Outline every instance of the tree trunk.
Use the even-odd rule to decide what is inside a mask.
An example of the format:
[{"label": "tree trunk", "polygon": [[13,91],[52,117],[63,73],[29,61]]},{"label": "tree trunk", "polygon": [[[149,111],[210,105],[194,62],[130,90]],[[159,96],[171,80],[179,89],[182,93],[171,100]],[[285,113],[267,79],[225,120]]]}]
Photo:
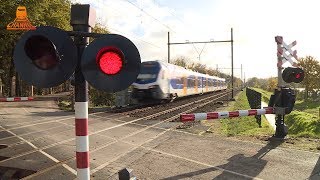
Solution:
[{"label": "tree trunk", "polygon": [[12,59],[10,64],[9,75],[8,85],[7,85],[9,89],[9,96],[12,97],[15,93],[12,91],[15,90],[11,87],[13,87],[13,82],[12,80],[14,76],[14,66],[13,59]]}]

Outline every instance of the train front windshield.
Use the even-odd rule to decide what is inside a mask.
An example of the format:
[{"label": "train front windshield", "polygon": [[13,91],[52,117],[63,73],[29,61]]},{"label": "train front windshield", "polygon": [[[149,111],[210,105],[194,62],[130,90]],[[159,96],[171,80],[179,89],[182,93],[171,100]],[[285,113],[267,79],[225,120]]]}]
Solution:
[{"label": "train front windshield", "polygon": [[160,64],[157,62],[142,62],[141,66],[140,73],[137,78],[136,83],[143,84],[145,84],[155,82],[158,76],[160,69]]}]

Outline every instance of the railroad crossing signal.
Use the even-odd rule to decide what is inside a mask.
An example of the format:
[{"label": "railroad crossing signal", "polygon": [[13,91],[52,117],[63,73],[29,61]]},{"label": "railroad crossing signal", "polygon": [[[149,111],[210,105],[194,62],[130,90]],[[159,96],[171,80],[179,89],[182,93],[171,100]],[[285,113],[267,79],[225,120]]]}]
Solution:
[{"label": "railroad crossing signal", "polygon": [[275,39],[278,45],[277,53],[278,59],[278,68],[280,72],[285,61],[289,61],[290,63],[293,67],[286,67],[282,73],[282,79],[287,83],[292,83],[290,82],[298,83],[302,82],[302,81],[304,78],[304,72],[302,68],[300,67],[298,67],[297,63],[293,61],[293,59],[298,60],[297,53],[297,52],[295,49],[293,52],[292,48],[298,43],[295,41],[294,41],[288,45],[285,42],[284,44],[283,37],[281,36],[276,36]]},{"label": "railroad crossing signal", "polygon": [[[17,43],[14,52],[14,63],[17,71],[23,80],[29,84],[37,87],[46,88],[57,86],[69,79],[74,72],[78,62],[78,53],[77,48],[67,32],[55,27],[47,26],[40,26],[35,30],[26,32]],[[105,34],[97,38],[85,48],[80,60],[81,66],[81,70],[85,78],[94,88],[110,92],[117,92],[125,89],[135,81],[139,73],[141,60],[139,52],[135,45],[127,38],[116,34]]]},{"label": "railroad crossing signal", "polygon": [[283,80],[287,83],[292,83],[290,82],[298,83],[302,82],[302,79],[303,81],[305,74],[304,76],[304,71],[300,68],[286,67],[288,68],[285,68],[282,74],[282,76]]},{"label": "railroad crossing signal", "polygon": [[295,49],[293,52],[292,48],[297,44],[297,41],[294,41],[288,45],[283,41],[283,37],[281,36],[276,36],[275,39],[277,43],[281,45],[279,49],[278,47],[277,54],[278,58],[283,58],[282,61],[282,63],[278,63],[278,67],[281,67],[282,65],[285,61],[289,61],[291,65],[297,67],[297,64],[291,59],[293,58],[298,61],[297,52]]},{"label": "railroad crossing signal", "polygon": [[136,79],[140,71],[140,57],[138,49],[136,47],[130,40],[123,36],[115,34],[107,34],[95,40],[84,50],[81,61],[81,66],[82,72],[86,80],[95,88],[109,92],[117,92],[125,89],[131,85]]},{"label": "railroad crossing signal", "polygon": [[[135,81],[140,71],[140,67],[141,61],[139,52],[135,45],[128,39],[120,35],[114,34],[108,34],[90,33],[91,29],[95,23],[95,10],[88,5],[75,4],[71,6],[71,18],[70,23],[73,27],[73,31],[67,32],[57,28],[48,26],[42,26],[33,31],[26,32],[17,43],[14,52],[14,61],[17,71],[23,80],[32,85],[45,88],[57,86],[68,79],[74,79],[75,91],[75,123],[76,145],[77,179],[90,179],[89,155],[88,120],[88,87],[87,80],[94,88],[110,92],[117,92],[125,89]],[[90,45],[88,36],[96,38]],[[74,41],[69,37],[74,35]]]},{"label": "railroad crossing signal", "polygon": [[59,85],[65,81],[71,76],[75,69],[77,64],[77,49],[72,40],[65,31],[54,27],[46,26],[42,26],[34,30],[26,32],[17,43],[15,48],[13,57],[16,70],[19,74],[22,80],[23,80],[29,84],[37,87],[46,88],[53,87]]}]

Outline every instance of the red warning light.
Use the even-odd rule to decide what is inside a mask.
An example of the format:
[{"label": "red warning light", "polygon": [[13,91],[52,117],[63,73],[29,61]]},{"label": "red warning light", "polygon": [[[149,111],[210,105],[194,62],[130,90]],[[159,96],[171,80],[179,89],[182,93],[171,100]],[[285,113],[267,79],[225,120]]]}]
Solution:
[{"label": "red warning light", "polygon": [[116,74],[120,71],[123,66],[123,62],[124,56],[122,52],[118,48],[112,47],[104,47],[106,48],[102,48],[98,53],[96,57],[97,64],[98,64],[102,72],[103,72],[108,75],[112,75]]},{"label": "red warning light", "polygon": [[297,73],[295,76],[296,79],[299,79],[301,77],[300,73]]}]

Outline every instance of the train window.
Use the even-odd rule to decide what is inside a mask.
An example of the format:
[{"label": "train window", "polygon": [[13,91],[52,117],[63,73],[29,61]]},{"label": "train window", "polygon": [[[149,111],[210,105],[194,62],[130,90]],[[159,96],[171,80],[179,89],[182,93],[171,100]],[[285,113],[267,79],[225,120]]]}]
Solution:
[{"label": "train window", "polygon": [[195,78],[193,77],[188,77],[188,87],[194,87],[195,85]]},{"label": "train window", "polygon": [[138,79],[151,79],[156,78],[156,74],[139,74],[137,78]]},{"label": "train window", "polygon": [[187,80],[187,87],[192,87],[192,81],[189,77]]}]

